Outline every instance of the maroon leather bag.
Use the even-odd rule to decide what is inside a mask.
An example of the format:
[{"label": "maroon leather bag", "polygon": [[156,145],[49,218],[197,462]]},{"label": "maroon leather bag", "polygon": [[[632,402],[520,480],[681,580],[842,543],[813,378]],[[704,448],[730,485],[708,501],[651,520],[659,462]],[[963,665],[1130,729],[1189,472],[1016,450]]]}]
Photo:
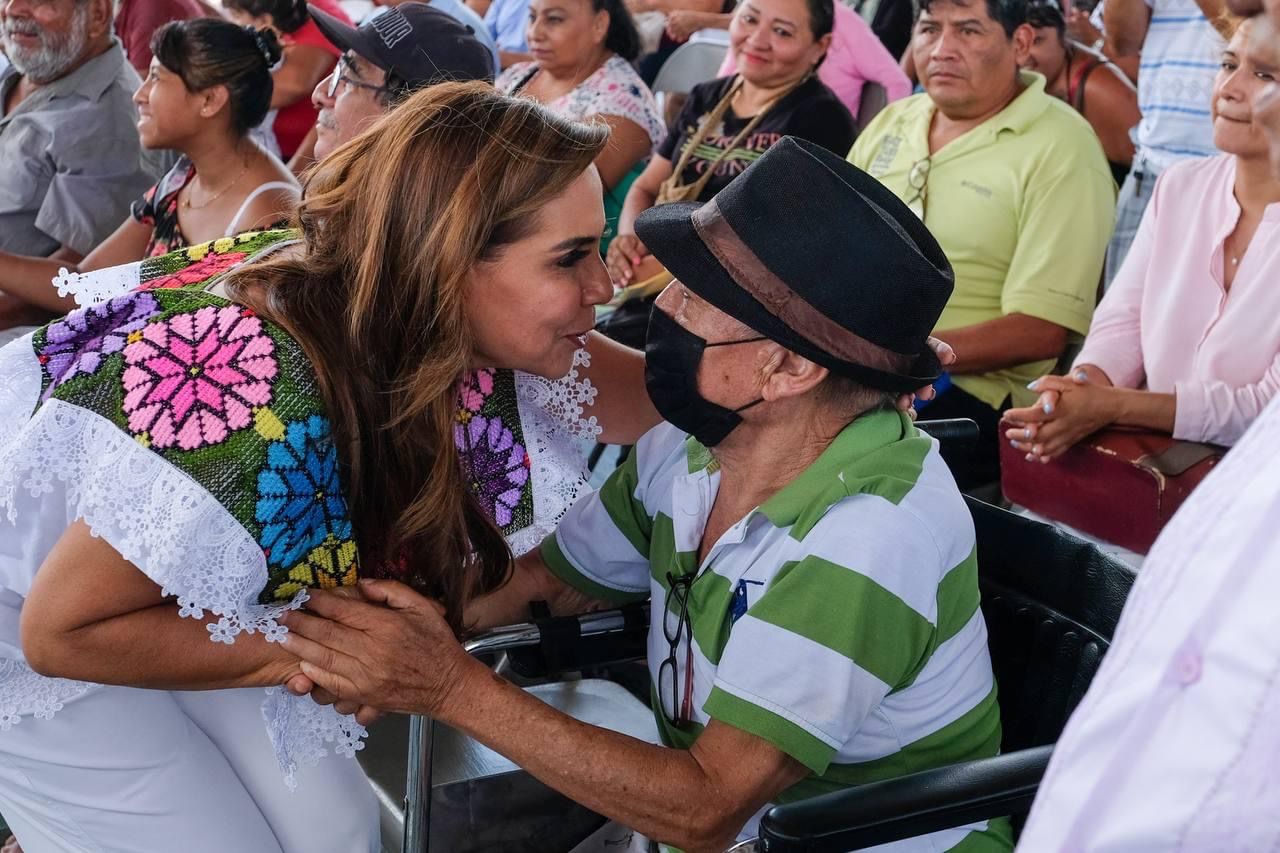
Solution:
[{"label": "maroon leather bag", "polygon": [[[1001,441],[1002,488],[1006,498],[1041,515],[1136,552],[1146,554],[1166,523],[1227,450],[1214,445],[1177,441],[1165,434],[1112,427],[1090,436],[1048,464],[1026,461],[1025,452],[1012,448],[1007,441]],[[1012,425],[1002,424],[1000,435]]]}]

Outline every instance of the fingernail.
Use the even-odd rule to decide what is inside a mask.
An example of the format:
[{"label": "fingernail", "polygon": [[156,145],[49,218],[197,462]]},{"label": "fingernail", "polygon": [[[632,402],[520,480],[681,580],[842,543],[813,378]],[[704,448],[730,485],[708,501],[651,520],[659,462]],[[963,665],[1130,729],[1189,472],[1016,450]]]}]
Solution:
[{"label": "fingernail", "polygon": [[1042,407],[1045,414],[1050,414],[1054,411],[1053,403],[1045,402]]},{"label": "fingernail", "polygon": [[1010,445],[1015,449],[1021,449],[1021,446],[1019,442],[1015,440],[1010,440]]},{"label": "fingernail", "polygon": [[374,579],[370,578],[359,578],[358,583],[362,586],[370,586],[374,584]]},{"label": "fingernail", "polygon": [[1033,380],[1026,385],[1027,389],[1032,390],[1036,390],[1040,380]]},{"label": "fingernail", "polygon": [[1087,381],[1087,373],[1084,370],[1078,371],[1074,374],[1074,378],[1079,381]]},{"label": "fingernail", "polygon": [[1035,462],[1037,457],[1032,453],[1027,453],[1025,457],[1025,461],[1029,462]]},{"label": "fingernail", "polygon": [[1023,429],[1023,434],[1025,439],[1029,440],[1033,438],[1032,433],[1030,427]]}]

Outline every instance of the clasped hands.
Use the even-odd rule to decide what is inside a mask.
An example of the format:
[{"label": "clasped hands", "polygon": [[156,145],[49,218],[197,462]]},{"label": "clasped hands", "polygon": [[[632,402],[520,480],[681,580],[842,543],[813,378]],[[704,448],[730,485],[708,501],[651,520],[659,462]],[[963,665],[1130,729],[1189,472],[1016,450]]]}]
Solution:
[{"label": "clasped hands", "polygon": [[355,591],[312,591],[305,610],[290,611],[280,619],[288,629],[283,648],[301,660],[301,675],[292,676],[284,686],[295,695],[310,695],[318,704],[332,704],[340,714],[354,714],[358,722],[366,726],[386,711],[444,716],[464,693],[467,679],[487,670],[466,652],[447,623],[443,606],[394,580],[360,580]]},{"label": "clasped hands", "polygon": [[1029,384],[1028,388],[1040,394],[1035,404],[1029,407],[1010,409],[1004,413],[1005,437],[1015,449],[1025,451],[1027,461],[1046,463],[1064,452],[1084,438],[1114,423],[1117,417],[1117,402],[1114,389],[1105,374],[1095,368],[1087,367],[1075,368],[1068,376],[1044,376]]}]

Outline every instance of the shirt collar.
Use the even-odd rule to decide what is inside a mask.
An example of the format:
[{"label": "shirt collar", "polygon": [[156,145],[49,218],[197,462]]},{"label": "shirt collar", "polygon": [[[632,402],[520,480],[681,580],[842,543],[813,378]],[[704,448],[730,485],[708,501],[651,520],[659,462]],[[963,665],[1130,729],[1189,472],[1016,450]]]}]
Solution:
[{"label": "shirt collar", "polygon": [[[769,498],[756,510],[778,527],[793,525],[804,516],[814,513],[820,515],[844,497],[874,489],[873,480],[887,473],[880,464],[868,469],[864,462],[882,448],[904,439],[928,440],[917,432],[908,416],[898,411],[877,411],[857,418],[842,430],[820,456],[793,480]],[[712,475],[719,467],[706,448],[690,436],[686,447],[689,473],[704,471]]]},{"label": "shirt collar", "polygon": [[[1001,111],[974,129],[964,134],[961,138],[968,137],[979,129],[988,135],[993,136],[1003,131],[1021,133],[1030,128],[1051,105],[1052,100],[1045,90],[1046,81],[1043,75],[1036,72],[1020,70],[1018,75],[1023,90]],[[925,134],[927,140],[929,123],[936,107],[929,99],[929,108],[926,113]]]}]

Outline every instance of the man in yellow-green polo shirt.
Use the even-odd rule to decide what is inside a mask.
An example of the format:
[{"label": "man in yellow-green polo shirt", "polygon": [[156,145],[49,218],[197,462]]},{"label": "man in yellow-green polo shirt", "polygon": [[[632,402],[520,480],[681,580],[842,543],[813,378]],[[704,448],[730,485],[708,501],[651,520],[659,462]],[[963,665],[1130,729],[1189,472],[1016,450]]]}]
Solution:
[{"label": "man in yellow-green polo shirt", "polygon": [[972,417],[979,425],[983,439],[977,455],[949,460],[962,489],[998,479],[997,430],[1000,412],[1012,405],[1030,405],[1036,396],[1024,386],[1052,369],[1072,339],[1087,333],[1114,218],[1115,189],[1101,145],[1088,123],[1069,106],[1045,93],[1043,76],[1017,70],[1035,35],[1025,21],[1025,0],[922,0],[911,49],[925,92],[890,105],[862,132],[847,159],[883,182],[924,220],[955,268],[956,287],[934,333],[953,346],[959,359],[950,369],[952,385],[924,410],[924,417]]}]

